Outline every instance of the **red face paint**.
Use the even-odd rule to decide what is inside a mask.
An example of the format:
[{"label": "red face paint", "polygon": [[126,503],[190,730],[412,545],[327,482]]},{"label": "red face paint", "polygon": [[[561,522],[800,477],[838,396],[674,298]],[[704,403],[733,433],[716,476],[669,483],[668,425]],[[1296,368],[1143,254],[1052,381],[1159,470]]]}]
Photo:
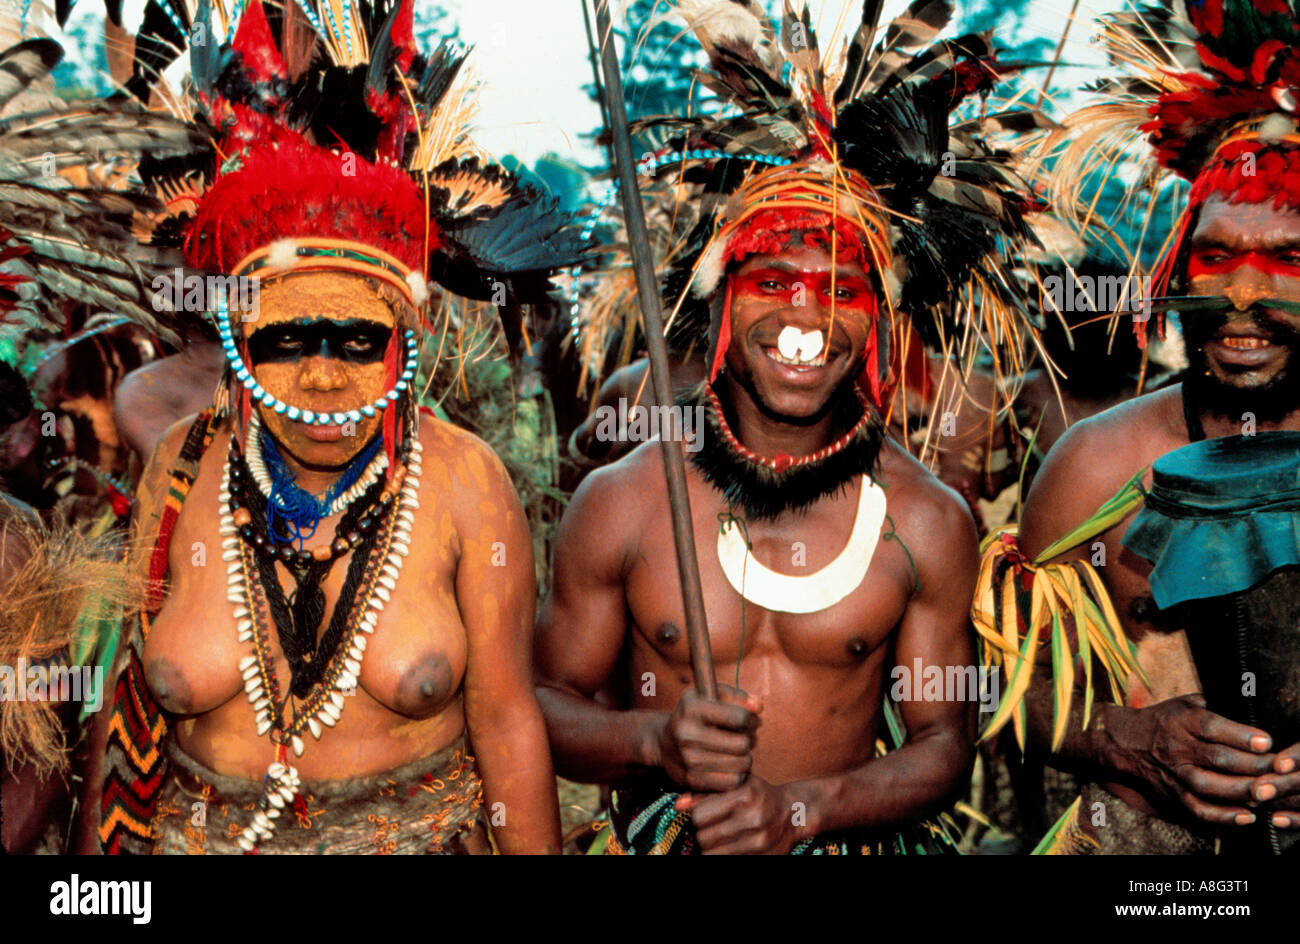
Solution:
[{"label": "red face paint", "polygon": [[878,311],[878,302],[874,288],[868,280],[854,276],[833,276],[829,271],[797,271],[776,267],[763,267],[735,276],[732,282],[733,300],[759,299],[775,304],[798,307],[810,305],[815,301],[828,310],[833,304],[836,311],[842,310],[871,317]]},{"label": "red face paint", "polygon": [[864,347],[866,356],[862,385],[876,405],[881,404],[878,370],[876,317],[880,308],[877,291],[870,279],[854,275],[834,274],[828,269],[797,269],[773,265],[754,268],[728,277],[724,307],[715,356],[710,373],[710,382],[714,381],[721,369],[731,337],[732,312],[736,305],[744,306],[749,313],[745,321],[751,324],[753,318],[769,318],[774,311],[819,306],[829,329],[834,319],[839,319],[840,329],[848,331],[850,338],[857,332],[850,324],[866,331]]},{"label": "red face paint", "polygon": [[1230,274],[1244,267],[1249,267],[1266,274],[1300,279],[1300,248],[1289,247],[1272,250],[1239,252],[1217,247],[1206,247],[1192,250],[1188,259],[1187,274],[1189,280],[1200,277]]}]

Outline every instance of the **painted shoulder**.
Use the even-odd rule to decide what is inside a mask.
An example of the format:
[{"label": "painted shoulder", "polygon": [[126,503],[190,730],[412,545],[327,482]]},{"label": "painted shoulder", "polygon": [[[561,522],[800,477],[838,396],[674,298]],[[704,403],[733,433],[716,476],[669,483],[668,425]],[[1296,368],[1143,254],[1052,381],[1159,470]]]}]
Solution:
[{"label": "painted shoulder", "polygon": [[508,487],[512,493],[515,489],[503,461],[489,444],[470,431],[432,416],[424,415],[420,419],[419,436],[423,449],[423,479],[436,486],[470,490],[474,492],[494,492]]}]

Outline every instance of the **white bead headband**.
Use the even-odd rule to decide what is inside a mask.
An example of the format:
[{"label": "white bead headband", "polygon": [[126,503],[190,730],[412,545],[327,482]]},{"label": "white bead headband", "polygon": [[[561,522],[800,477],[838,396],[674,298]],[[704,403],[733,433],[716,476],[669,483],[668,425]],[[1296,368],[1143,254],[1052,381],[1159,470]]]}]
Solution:
[{"label": "white bead headband", "polygon": [[402,373],[392,389],[371,403],[344,412],[318,413],[287,404],[267,391],[258,383],[244,363],[236,348],[230,324],[230,317],[226,300],[218,299],[218,330],[223,350],[236,378],[250,393],[253,398],[276,413],[310,425],[342,425],[348,421],[357,422],[376,415],[398,399],[413,379],[418,358],[418,347],[414,331],[407,330],[404,336],[406,348],[405,366]]}]

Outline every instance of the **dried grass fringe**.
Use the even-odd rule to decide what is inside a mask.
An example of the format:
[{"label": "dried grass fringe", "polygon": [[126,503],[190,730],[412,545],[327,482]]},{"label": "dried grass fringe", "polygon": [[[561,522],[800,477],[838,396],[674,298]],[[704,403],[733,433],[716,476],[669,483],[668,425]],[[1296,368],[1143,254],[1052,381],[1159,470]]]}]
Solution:
[{"label": "dried grass fringe", "polygon": [[[63,652],[74,662],[93,657],[100,645],[99,634],[106,614],[118,614],[143,602],[144,578],[121,559],[120,541],[113,537],[88,538],[64,522],[50,527],[0,508],[0,573],[9,575],[0,589],[0,664],[16,669],[19,658],[31,662],[50,659]],[[30,761],[41,775],[66,772],[70,748],[59,713],[60,703],[48,700],[32,701],[0,700],[0,747],[5,763],[12,769]],[[14,678],[14,685],[26,685],[26,679]]]}]

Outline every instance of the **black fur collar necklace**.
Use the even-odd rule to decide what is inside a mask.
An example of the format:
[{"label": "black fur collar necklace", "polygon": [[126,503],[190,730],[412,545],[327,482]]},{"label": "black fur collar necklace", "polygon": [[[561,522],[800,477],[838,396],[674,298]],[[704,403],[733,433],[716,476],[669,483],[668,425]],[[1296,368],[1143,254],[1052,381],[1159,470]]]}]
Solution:
[{"label": "black fur collar necklace", "polygon": [[847,430],[838,440],[812,454],[800,457],[780,456],[773,458],[761,456],[747,449],[731,430],[723,404],[711,386],[703,384],[691,398],[693,405],[703,405],[705,420],[701,446],[691,459],[707,481],[724,494],[728,502],[743,509],[747,519],[773,519],[788,511],[803,510],[820,499],[843,490],[853,478],[874,470],[885,436],[883,423],[858,390],[856,398],[842,397],[834,408],[834,428]]}]

